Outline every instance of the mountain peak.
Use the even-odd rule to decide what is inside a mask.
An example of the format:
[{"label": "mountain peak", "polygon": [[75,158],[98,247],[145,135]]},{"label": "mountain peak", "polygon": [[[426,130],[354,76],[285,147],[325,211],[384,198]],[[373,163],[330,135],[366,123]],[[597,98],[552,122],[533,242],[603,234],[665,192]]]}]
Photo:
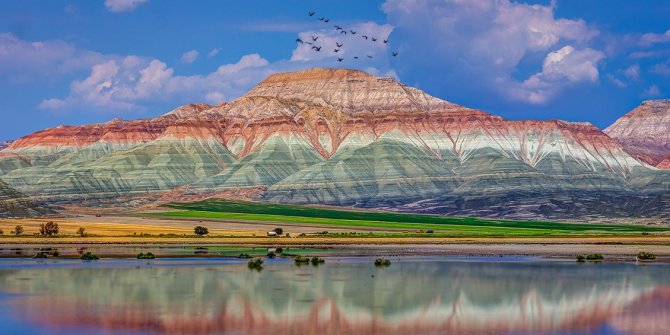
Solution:
[{"label": "mountain peak", "polygon": [[312,68],[300,71],[292,72],[278,73],[270,76],[260,83],[260,85],[273,83],[297,81],[320,80],[336,79],[357,78],[373,78],[374,76],[360,70],[348,69],[326,68],[318,68]]}]

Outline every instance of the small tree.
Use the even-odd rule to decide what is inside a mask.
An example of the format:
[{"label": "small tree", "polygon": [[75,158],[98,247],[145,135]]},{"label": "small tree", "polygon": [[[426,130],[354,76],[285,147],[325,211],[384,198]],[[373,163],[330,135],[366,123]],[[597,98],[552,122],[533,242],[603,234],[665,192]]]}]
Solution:
[{"label": "small tree", "polygon": [[209,232],[208,233],[208,228],[202,226],[198,226],[194,228],[194,233],[199,236],[207,235]]},{"label": "small tree", "polygon": [[4,232],[1,228],[0,230],[0,235],[3,235],[4,233]]},{"label": "small tree", "polygon": [[14,229],[13,231],[14,235],[18,236],[23,234],[24,233],[24,229],[21,225],[17,225]]},{"label": "small tree", "polygon": [[278,235],[282,235],[283,233],[283,229],[278,227],[276,228],[274,228],[273,231]]},{"label": "small tree", "polygon": [[76,233],[78,235],[82,237],[84,237],[86,235],[85,230],[87,230],[83,227],[79,227]]},{"label": "small tree", "polygon": [[52,221],[50,221],[45,224],[41,224],[40,229],[40,234],[44,236],[48,236],[57,235],[59,231],[59,227],[58,224]]}]

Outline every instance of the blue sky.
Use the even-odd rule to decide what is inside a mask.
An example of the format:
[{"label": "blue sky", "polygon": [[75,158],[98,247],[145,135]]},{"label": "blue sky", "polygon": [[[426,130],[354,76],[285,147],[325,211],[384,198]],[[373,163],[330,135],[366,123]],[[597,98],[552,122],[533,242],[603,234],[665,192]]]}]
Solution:
[{"label": "blue sky", "polygon": [[[559,119],[591,122],[603,129],[645,99],[670,98],[670,2],[664,0],[637,2],[624,0],[590,1],[427,0],[340,0],[336,1],[296,0],[160,1],[156,0],[26,1],[0,0],[0,140],[16,138],[37,130],[62,124],[81,124],[106,121],[114,117],[130,119],[157,116],[190,101],[213,103],[235,99],[269,74],[318,66],[358,68],[379,75],[391,76],[443,99],[512,119]],[[326,52],[317,52],[294,42],[297,37],[307,41],[315,34]],[[332,28],[334,24],[358,31],[357,36],[344,36]],[[337,42],[344,43],[339,54],[346,60],[338,63],[332,50]],[[375,43],[361,39],[363,34],[380,38]],[[316,18],[323,16],[331,20],[327,25]],[[311,10],[318,12],[313,18],[306,14]]]}]

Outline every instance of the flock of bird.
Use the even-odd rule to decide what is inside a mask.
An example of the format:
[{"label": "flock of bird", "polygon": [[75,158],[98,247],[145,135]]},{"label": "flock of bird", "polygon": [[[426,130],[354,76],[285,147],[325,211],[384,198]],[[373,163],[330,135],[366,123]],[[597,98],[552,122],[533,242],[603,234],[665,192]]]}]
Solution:
[{"label": "flock of bird", "polygon": [[[319,37],[318,35],[314,36],[311,36],[311,41],[305,41],[300,38],[296,39],[296,43],[303,44],[307,44],[311,46],[311,50],[317,52],[321,52],[322,46],[317,45]],[[334,25],[335,30],[338,31],[341,35],[348,36],[346,35],[355,36],[358,32],[350,29],[346,29],[338,25]],[[344,44],[336,41],[336,47],[333,51],[334,54],[337,54],[341,51]],[[379,38],[365,35],[360,35],[362,39],[369,40],[374,43],[378,41]],[[317,19],[325,23],[329,23],[330,19],[325,17],[321,17]],[[312,11],[308,12],[309,17],[315,17],[316,12]],[[346,58],[337,56],[337,62],[341,62]],[[384,39],[381,42],[386,45],[389,41],[388,39]],[[394,51],[392,54],[393,57],[397,57],[399,53]],[[367,58],[371,59],[374,57],[371,55],[366,55]],[[353,59],[359,59],[359,56],[353,56]]]}]

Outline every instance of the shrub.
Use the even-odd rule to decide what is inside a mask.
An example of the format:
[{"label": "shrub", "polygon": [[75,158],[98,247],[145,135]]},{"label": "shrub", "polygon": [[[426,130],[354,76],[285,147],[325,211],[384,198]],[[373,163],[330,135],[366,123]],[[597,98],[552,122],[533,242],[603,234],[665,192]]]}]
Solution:
[{"label": "shrub", "polygon": [[4,232],[1,228],[0,230],[0,235],[3,235],[4,233]]},{"label": "shrub", "polygon": [[435,232],[432,230],[426,230],[426,233],[428,234],[432,234]]},{"label": "shrub", "polygon": [[376,267],[387,267],[391,265],[391,261],[387,259],[383,258],[377,258],[374,263]]},{"label": "shrub", "polygon": [[50,221],[45,224],[44,223],[40,225],[40,234],[43,236],[48,236],[57,235],[59,231],[59,228],[58,224],[52,221]]},{"label": "shrub", "polygon": [[310,262],[310,258],[308,257],[300,256],[296,256],[294,259],[295,263],[301,265],[301,264],[305,264]]},{"label": "shrub", "polygon": [[264,262],[262,259],[258,258],[257,259],[253,259],[248,262],[248,268],[252,270],[256,270],[258,271],[262,270],[262,266]]},{"label": "shrub", "polygon": [[599,254],[595,253],[597,254],[592,254],[586,255],[586,260],[593,261],[599,261],[604,259],[605,258],[601,255],[603,254]]},{"label": "shrub", "polygon": [[278,235],[282,235],[283,233],[283,229],[278,227],[276,228],[274,228],[273,231]]},{"label": "shrub", "polygon": [[272,259],[276,257],[276,256],[275,252],[270,251],[270,252],[267,253],[267,257]]},{"label": "shrub", "polygon": [[247,259],[252,257],[248,254],[246,253],[242,253],[237,257],[241,259]]},{"label": "shrub", "polygon": [[194,229],[194,233],[199,236],[203,236],[209,234],[208,230],[209,229],[203,226],[196,226]]},{"label": "shrub", "polygon": [[85,252],[87,253],[82,254],[80,258],[82,260],[98,260],[99,258],[98,256],[90,252]]},{"label": "shrub", "polygon": [[24,229],[23,226],[19,225],[17,225],[12,232],[14,235],[18,236],[23,234],[24,233]]},{"label": "shrub", "polygon": [[38,259],[46,259],[48,257],[46,253],[42,252],[38,252],[34,257],[33,255],[33,258]]},{"label": "shrub", "polygon": [[655,260],[656,258],[656,256],[652,253],[642,251],[638,253],[637,258],[639,260]]},{"label": "shrub", "polygon": [[86,235],[85,230],[87,230],[83,227],[79,227],[76,233],[78,235],[82,237],[84,237]]},{"label": "shrub", "polygon": [[144,253],[140,253],[137,255],[137,259],[155,259],[155,255],[153,253],[149,252],[145,254]]},{"label": "shrub", "polygon": [[325,260],[321,258],[314,256],[316,257],[312,257],[310,261],[312,265],[317,266],[321,264],[325,263]]},{"label": "shrub", "polygon": [[581,263],[585,262],[586,258],[584,255],[577,255],[576,257],[576,261],[580,263]]}]

